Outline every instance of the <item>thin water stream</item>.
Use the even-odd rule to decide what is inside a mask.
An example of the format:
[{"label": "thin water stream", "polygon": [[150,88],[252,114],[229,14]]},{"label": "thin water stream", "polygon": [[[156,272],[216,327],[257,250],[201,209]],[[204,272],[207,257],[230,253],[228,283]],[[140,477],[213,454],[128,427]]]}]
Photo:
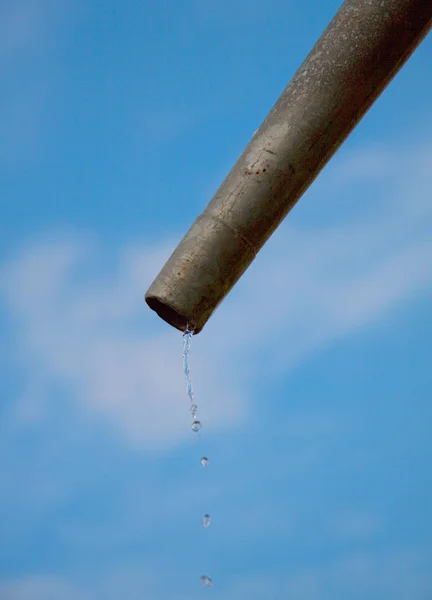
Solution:
[{"label": "thin water stream", "polygon": [[[183,367],[186,380],[186,385],[187,393],[190,403],[190,412],[192,420],[191,428],[194,433],[198,433],[203,426],[198,418],[198,406],[195,402],[193,389],[190,375],[189,360],[190,351],[193,332],[187,328],[183,335]],[[213,581],[208,575],[202,575],[199,579],[200,586],[208,588],[213,586]],[[201,523],[202,527],[206,529],[210,527],[211,521],[211,516],[207,513],[202,516]],[[210,462],[207,457],[203,456],[200,460],[201,468],[207,468]]]}]

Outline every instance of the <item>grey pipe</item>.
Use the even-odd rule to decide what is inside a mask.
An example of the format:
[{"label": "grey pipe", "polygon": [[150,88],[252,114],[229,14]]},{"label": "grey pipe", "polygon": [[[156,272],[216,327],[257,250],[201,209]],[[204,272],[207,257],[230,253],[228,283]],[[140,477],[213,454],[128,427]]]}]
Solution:
[{"label": "grey pipe", "polygon": [[196,333],[201,330],[214,310],[245,271],[266,241],[431,28],[432,20],[432,0],[346,0],[294,76],[202,214],[197,218],[146,293],[146,302],[159,316],[177,329],[185,330],[187,326]]}]

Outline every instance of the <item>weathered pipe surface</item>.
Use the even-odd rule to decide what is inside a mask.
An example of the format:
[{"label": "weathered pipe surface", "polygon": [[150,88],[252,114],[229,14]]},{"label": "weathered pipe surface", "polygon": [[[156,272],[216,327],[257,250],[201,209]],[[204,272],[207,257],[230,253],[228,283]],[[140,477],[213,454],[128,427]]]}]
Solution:
[{"label": "weathered pipe surface", "polygon": [[145,301],[159,316],[177,329],[184,330],[187,326],[198,334],[217,306],[252,262],[256,254],[351,131],[431,28],[432,20],[432,0],[346,0],[294,76],[202,214],[198,217],[147,292]]}]

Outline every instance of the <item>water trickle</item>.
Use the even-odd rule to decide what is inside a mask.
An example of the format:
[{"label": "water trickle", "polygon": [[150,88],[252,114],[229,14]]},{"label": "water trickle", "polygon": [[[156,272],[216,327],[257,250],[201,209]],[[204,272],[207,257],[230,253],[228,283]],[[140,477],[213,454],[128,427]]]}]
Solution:
[{"label": "water trickle", "polygon": [[191,427],[192,431],[197,432],[202,428],[202,425],[200,421],[196,420],[194,420],[191,425]]},{"label": "water trickle", "polygon": [[211,517],[209,514],[205,514],[202,518],[201,523],[204,528],[208,528],[210,526],[211,522]]},{"label": "water trickle", "polygon": [[213,586],[213,582],[211,578],[207,576],[201,576],[199,580],[201,587],[206,587],[208,588]]},{"label": "water trickle", "polygon": [[192,337],[193,333],[191,330],[187,329],[183,335],[183,364],[184,372],[186,379],[186,383],[187,393],[189,398],[192,405],[194,404],[194,397],[192,385],[190,377],[189,362],[189,357],[191,342]]},{"label": "water trickle", "polygon": [[[196,433],[200,431],[202,427],[201,421],[197,420],[198,408],[194,401],[194,394],[190,376],[189,361],[191,342],[193,332],[187,328],[183,336],[183,367],[186,380],[186,387],[188,396],[190,403],[190,412],[192,419],[191,427],[192,431]],[[201,576],[199,580],[201,587],[205,587],[208,588],[213,586],[213,582],[211,578],[207,576]],[[204,514],[201,520],[201,524],[203,528],[208,528],[211,523],[211,516],[208,514]],[[209,462],[208,458],[203,456],[200,460],[200,464],[204,468],[208,467]]]}]

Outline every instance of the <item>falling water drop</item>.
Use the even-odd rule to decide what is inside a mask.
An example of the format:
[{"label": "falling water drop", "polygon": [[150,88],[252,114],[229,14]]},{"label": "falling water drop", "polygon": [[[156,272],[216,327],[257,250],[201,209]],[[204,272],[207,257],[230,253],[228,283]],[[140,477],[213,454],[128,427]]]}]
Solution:
[{"label": "falling water drop", "polygon": [[210,461],[209,460],[207,457],[202,457],[200,460],[201,466],[204,468],[208,467]]},{"label": "falling water drop", "polygon": [[190,412],[194,420],[197,415],[198,409],[198,406],[194,404],[192,404],[190,408]]},{"label": "falling water drop", "polygon": [[207,576],[201,576],[199,580],[201,587],[206,587],[208,588],[213,586],[213,582],[211,578]]},{"label": "falling water drop", "polygon": [[192,423],[191,427],[192,431],[197,432],[201,429],[202,425],[200,421],[196,420],[195,419]]},{"label": "falling water drop", "polygon": [[209,514],[205,514],[202,518],[201,523],[204,528],[208,528],[210,526],[211,522],[211,517]]}]

